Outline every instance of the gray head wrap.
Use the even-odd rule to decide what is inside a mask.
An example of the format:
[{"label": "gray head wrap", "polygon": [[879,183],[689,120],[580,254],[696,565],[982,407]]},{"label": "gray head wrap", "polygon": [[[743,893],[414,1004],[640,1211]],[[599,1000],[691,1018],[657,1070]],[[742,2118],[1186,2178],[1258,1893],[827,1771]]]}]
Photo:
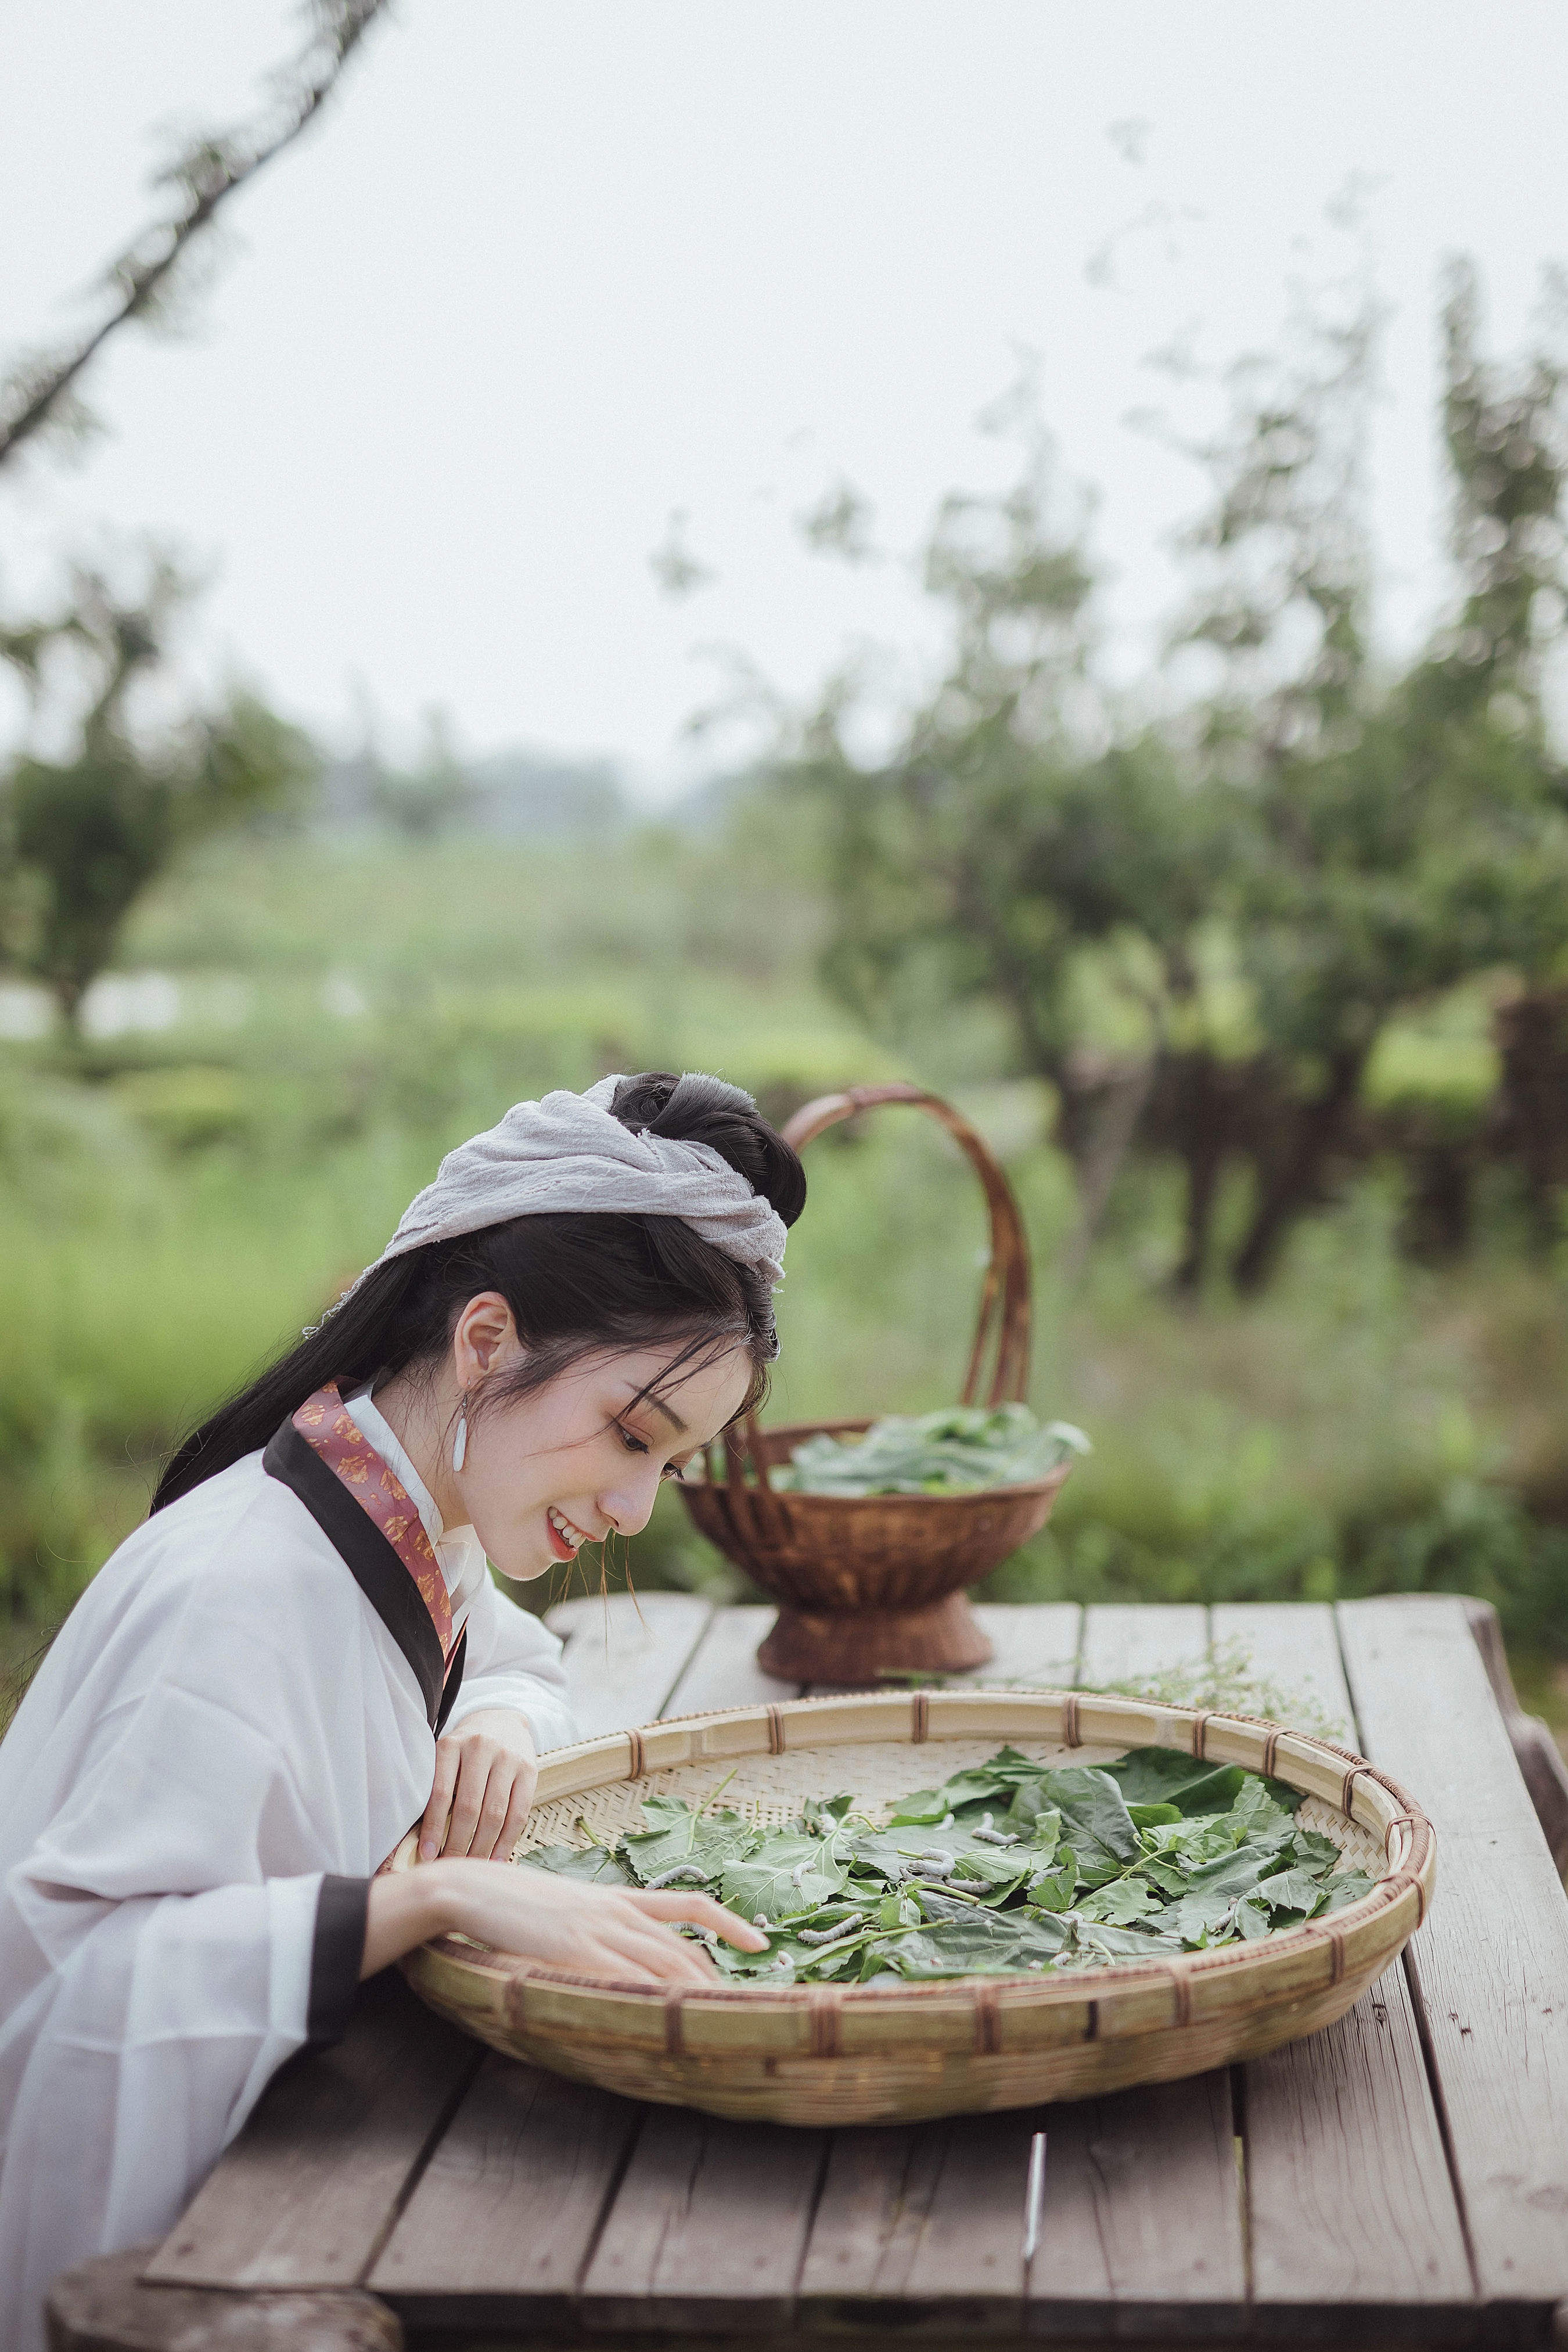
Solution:
[{"label": "gray head wrap", "polygon": [[[679,1218],[731,1258],[754,1266],[775,1289],[782,1284],[786,1227],[770,1203],[711,1146],[630,1130],[609,1112],[620,1077],[611,1075],[579,1095],[562,1089],[513,1106],[497,1126],[457,1148],[442,1161],[437,1178],[413,1201],[376,1265],[410,1251],[530,1213],[638,1213]],[[736,1099],[755,1108],[735,1088]]]}]

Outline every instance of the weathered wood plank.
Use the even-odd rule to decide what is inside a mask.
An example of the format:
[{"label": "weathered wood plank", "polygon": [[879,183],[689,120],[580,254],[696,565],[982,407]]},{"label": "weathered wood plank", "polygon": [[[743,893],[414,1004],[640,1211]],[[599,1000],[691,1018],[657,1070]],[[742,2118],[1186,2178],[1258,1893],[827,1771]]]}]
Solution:
[{"label": "weathered wood plank", "polygon": [[1406,1951],[1409,1975],[1432,2063],[1482,2299],[1499,2305],[1552,2305],[1568,2294],[1568,1907],[1458,1599],[1428,1596],[1342,1603],[1337,1611],[1342,1647],[1365,1751],[1408,1787],[1433,1820],[1438,1835],[1438,1883],[1433,1912]]},{"label": "weathered wood plank", "polygon": [[591,1595],[563,1601],[549,1612],[547,1623],[565,1640],[564,1666],[580,1735],[585,1738],[649,1722],[660,1715],[712,1615],[711,1603],[694,1595],[675,1593]]},{"label": "weathered wood plank", "polygon": [[458,2327],[570,2326],[576,2285],[643,2112],[636,2104],[491,2054],[487,2055],[366,2282],[409,2326]]},{"label": "weathered wood plank", "polygon": [[1568,1766],[1546,1722],[1523,1713],[1512,1682],[1497,1610],[1489,1603],[1465,1596],[1463,1607],[1529,1793],[1559,1874],[1568,1875]]},{"label": "weathered wood plank", "polygon": [[1077,1603],[1029,1604],[979,1603],[973,1612],[994,1650],[991,1663],[960,1680],[987,1685],[1016,1684],[1070,1687],[1076,1679],[1083,1612]]},{"label": "weathered wood plank", "polygon": [[1474,2292],[1463,2234],[1404,1973],[1395,1966],[1336,2024],[1246,2068],[1246,2161],[1255,2300],[1283,2333],[1307,2333],[1313,2312],[1328,2316],[1328,2341],[1352,2308],[1365,2323],[1379,2317],[1392,2329],[1397,2313],[1441,2306],[1469,2330],[1475,2324]]},{"label": "weathered wood plank", "polygon": [[[1243,2105],[1254,2297],[1258,2307],[1283,2333],[1310,2334],[1316,2312],[1330,2341],[1352,2321],[1394,2329],[1398,2309],[1446,2306],[1467,2326],[1474,2325],[1473,2282],[1405,1972],[1395,1967],[1338,2024],[1246,2067]],[[1250,1604],[1216,1607],[1212,1615],[1215,1640],[1242,1639],[1260,1678],[1309,1697],[1338,1737],[1355,1741],[1333,1611],[1328,1605]]]},{"label": "weathered wood plank", "polygon": [[787,2326],[827,2142],[822,2132],[728,2123],[690,2111],[648,2108],[644,2127],[584,2279],[578,2310],[587,2327],[738,2328],[761,2333]]},{"label": "weathered wood plank", "polygon": [[776,1612],[770,1605],[743,1605],[716,1610],[661,1712],[670,1716],[745,1705],[780,1702],[800,1696],[801,1685],[765,1675],[757,1664],[756,1650],[773,1622]]},{"label": "weathered wood plank", "polygon": [[1288,1700],[1298,1698],[1307,1703],[1303,1709],[1286,1707],[1287,1718],[1303,1728],[1321,1732],[1342,1743],[1354,1745],[1353,1723],[1332,1607],[1327,1603],[1224,1603],[1211,1610],[1211,1638],[1215,1646],[1237,1643],[1248,1654],[1251,1671]]},{"label": "weathered wood plank", "polygon": [[1056,2337],[1208,2340],[1241,2333],[1245,2321],[1246,2267],[1228,2074],[1219,2071],[1191,2081],[1128,2091],[1110,2098],[1050,2108],[1039,2117],[1047,2136],[1047,2179],[1039,2242],[1027,2275],[1026,2332]]},{"label": "weathered wood plank", "polygon": [[472,2078],[482,2055],[479,2045],[428,2011],[393,1969],[362,1987],[345,2037],[333,2049],[294,2059],[274,2078],[246,2126],[146,2268],[149,2282],[194,2286],[320,2288],[355,2286],[371,2264],[426,2150]]},{"label": "weathered wood plank", "polygon": [[1085,1687],[1135,1680],[1200,1663],[1207,1656],[1209,1642],[1207,1610],[1195,1604],[1089,1605],[1085,1614],[1078,1677]]},{"label": "weathered wood plank", "polygon": [[190,2352],[221,2344],[225,2352],[403,2352],[404,2336],[395,2313],[367,2294],[353,2290],[321,2294],[258,2293],[237,2296],[219,2291],[142,2284],[141,2275],[152,2249],[144,2244],[93,2259],[59,2275],[49,2291],[47,2308],[48,2352]]},{"label": "weathered wood plank", "polygon": [[803,2327],[894,2326],[900,2331],[938,2322],[971,2336],[983,2334],[1016,2337],[1022,2331],[1025,2201],[1030,2140],[1041,2118],[1020,2111],[909,2128],[844,2131],[836,2136],[800,2277],[798,2315]]}]

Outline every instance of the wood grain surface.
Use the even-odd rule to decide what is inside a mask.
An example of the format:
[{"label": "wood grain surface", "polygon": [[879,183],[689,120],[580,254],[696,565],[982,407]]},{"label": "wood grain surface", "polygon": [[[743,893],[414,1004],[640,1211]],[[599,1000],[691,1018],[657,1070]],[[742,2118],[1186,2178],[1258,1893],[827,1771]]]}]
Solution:
[{"label": "wood grain surface", "polygon": [[565,1640],[564,1666],[570,1688],[570,1704],[583,1739],[645,1724],[659,1717],[713,1616],[712,1603],[690,1594],[612,1592],[574,1598],[557,1604],[548,1613],[546,1623]]},{"label": "wood grain surface", "polygon": [[1038,1604],[980,1603],[973,1612],[994,1648],[993,1661],[972,1675],[957,1679],[987,1686],[1012,1683],[1055,1687],[1071,1686],[1076,1678],[1084,1613],[1077,1603]]},{"label": "wood grain surface", "polygon": [[749,1704],[783,1702],[801,1696],[800,1685],[766,1675],[757,1664],[756,1651],[775,1620],[776,1612],[772,1606],[751,1604],[716,1611],[659,1712],[668,1717]]},{"label": "wood grain surface", "polygon": [[410,2326],[566,2326],[575,2290],[642,2116],[636,2105],[489,2053],[365,2283],[388,2299]]},{"label": "wood grain surface", "polygon": [[973,2335],[1016,2336],[1022,2332],[1025,2206],[1030,2142],[1041,2118],[1026,2111],[902,2128],[841,2132],[835,2137],[799,2284],[798,2318],[808,2329],[882,2324],[902,2331],[936,2323]]},{"label": "wood grain surface", "polygon": [[729,2123],[690,2111],[652,2106],[583,2281],[579,2309],[584,2325],[624,2328],[645,2323],[654,2308],[659,2327],[783,2329],[788,2323],[826,2152],[826,2135],[803,2130]]},{"label": "wood grain surface", "polygon": [[1216,1649],[1234,1644],[1245,1661],[1245,1671],[1279,1693],[1283,1719],[1297,1727],[1316,1731],[1343,1744],[1355,1745],[1353,1719],[1332,1607],[1327,1603],[1230,1603],[1215,1605],[1210,1612],[1211,1639]]},{"label": "wood grain surface", "polygon": [[480,2045],[431,2015],[394,1969],[361,1987],[345,2036],[334,2048],[292,2060],[273,2080],[249,2121],[146,2269],[149,2282],[195,2286],[322,2288],[355,2286],[372,2264],[414,2178],[479,2064]]},{"label": "wood grain surface", "polygon": [[[1258,2310],[1303,2331],[1313,2310],[1336,2313],[1335,2326],[1408,2307],[1449,2306],[1471,2324],[1475,2296],[1462,2227],[1405,1976],[1397,1965],[1337,2024],[1246,2067],[1243,2099],[1253,2294]],[[1301,1691],[1353,1741],[1352,1712],[1332,1609],[1327,1605],[1227,1607],[1214,1610],[1214,1637],[1244,1641],[1254,1670],[1285,1693]]]},{"label": "wood grain surface", "polygon": [[1133,1680],[1202,1663],[1208,1654],[1208,1611],[1197,1604],[1094,1605],[1086,1610],[1078,1679],[1087,1688]]},{"label": "wood grain surface", "polygon": [[1467,2220],[1479,2294],[1489,2304],[1552,2303],[1568,2296],[1568,1907],[1458,1600],[1436,1596],[1345,1602],[1337,1610],[1342,1643],[1366,1752],[1418,1793],[1438,1832],[1438,1887],[1432,1915],[1409,1945],[1405,1964],[1436,2080],[1448,2148]]},{"label": "wood grain surface", "polygon": [[1058,2336],[1145,2336],[1169,2341],[1200,2339],[1234,2330],[1245,2310],[1246,2263],[1229,2074],[1222,2071],[1191,2080],[1047,2109],[1039,2119],[1047,2135],[1047,2183],[1039,2242],[1029,2273],[1026,2305],[1028,2332]]}]

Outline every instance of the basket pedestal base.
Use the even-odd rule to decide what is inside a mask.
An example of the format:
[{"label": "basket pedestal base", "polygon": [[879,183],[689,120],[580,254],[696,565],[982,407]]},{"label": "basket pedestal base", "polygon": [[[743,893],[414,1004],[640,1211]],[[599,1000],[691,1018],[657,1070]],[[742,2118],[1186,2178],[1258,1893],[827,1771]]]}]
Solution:
[{"label": "basket pedestal base", "polygon": [[905,1611],[812,1612],[784,1605],[758,1652],[758,1663],[765,1672],[784,1681],[856,1685],[874,1682],[880,1675],[903,1672],[963,1673],[990,1662],[994,1651],[975,1620],[962,1590],[931,1605]]}]

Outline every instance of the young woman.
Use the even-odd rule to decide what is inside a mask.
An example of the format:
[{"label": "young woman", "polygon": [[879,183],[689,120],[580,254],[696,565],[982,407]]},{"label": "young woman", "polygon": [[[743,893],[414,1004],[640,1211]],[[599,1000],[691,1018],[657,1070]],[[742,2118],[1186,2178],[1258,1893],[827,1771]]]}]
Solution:
[{"label": "young woman", "polygon": [[[800,1163],[740,1091],[706,1076],[652,1074],[524,1104],[447,1158],[376,1263],[316,1330],[184,1442],[162,1478],[149,1517],[99,1573],[55,1641],[0,1750],[0,2304],[10,2301],[8,2345],[40,2344],[42,2297],[62,2266],[166,2231],[286,2057],[341,2033],[357,1982],[436,1933],[452,1929],[588,1974],[679,1982],[706,1978],[712,1963],[671,1925],[690,1920],[755,1950],[758,1931],[701,1895],[601,1890],[506,1866],[532,1797],[538,1749],[573,1738],[557,1641],[493,1587],[485,1562],[521,1583],[647,1519],[658,1485],[758,1399],[777,1346],[772,1303],[785,1234],[805,1199]],[[375,1871],[416,1820],[424,1867],[393,1879]]]}]

